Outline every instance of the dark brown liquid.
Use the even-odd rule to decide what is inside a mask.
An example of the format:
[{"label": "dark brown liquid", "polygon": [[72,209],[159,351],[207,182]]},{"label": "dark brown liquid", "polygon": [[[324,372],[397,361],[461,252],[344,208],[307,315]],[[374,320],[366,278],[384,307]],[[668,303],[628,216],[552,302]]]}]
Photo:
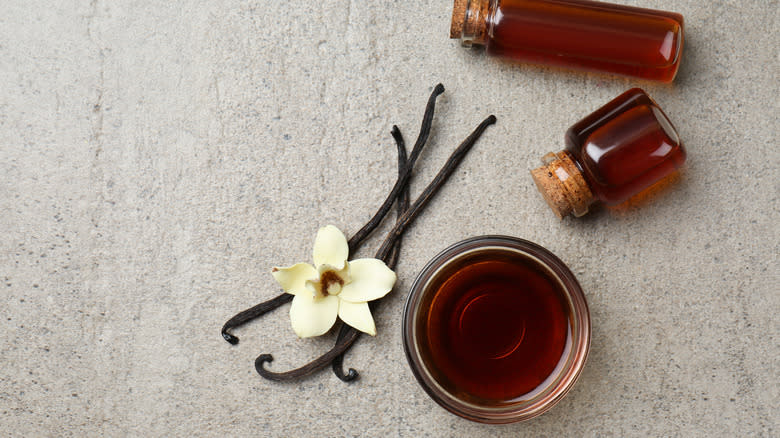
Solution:
[{"label": "dark brown liquid", "polygon": [[488,254],[482,253],[442,276],[429,302],[423,304],[419,322],[422,353],[430,365],[434,378],[448,391],[466,400],[497,405],[521,399],[538,387],[553,373],[570,341],[569,307],[562,286],[551,273],[534,260],[512,252],[495,251]]},{"label": "dark brown liquid", "polygon": [[636,88],[627,91],[571,127],[566,134],[567,149],[574,157],[584,174],[586,181],[596,197],[607,205],[620,204],[648,187],[674,173],[685,162],[686,154],[675,129],[664,113],[641,89]]},{"label": "dark brown liquid", "polygon": [[678,69],[683,41],[683,17],[679,14],[583,0],[501,0],[497,4],[491,35],[486,47],[489,53],[519,60],[587,70],[603,71],[667,82],[672,81]]}]

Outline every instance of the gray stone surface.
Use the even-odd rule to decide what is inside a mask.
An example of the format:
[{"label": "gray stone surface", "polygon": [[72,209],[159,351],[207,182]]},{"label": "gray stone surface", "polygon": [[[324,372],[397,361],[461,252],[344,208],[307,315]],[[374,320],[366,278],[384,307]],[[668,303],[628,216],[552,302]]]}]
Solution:
[{"label": "gray stone surface", "polygon": [[[675,10],[686,15],[687,42],[681,71],[673,86],[500,62],[447,39],[451,2],[194,0],[168,1],[3,0],[0,17],[0,269],[3,309],[0,325],[0,434],[12,436],[217,436],[778,436],[779,203],[778,134],[779,10],[776,0],[623,0],[619,3]],[[577,275],[589,299],[593,326],[592,353],[579,383],[557,407],[531,422],[499,427],[470,423],[441,410],[418,386],[405,362],[400,331],[403,300],[416,273],[435,253],[461,238],[488,233],[510,234],[538,242],[559,255]],[[242,343],[231,347],[218,335],[222,323],[236,312],[277,294],[269,267],[309,260],[316,228],[331,222],[351,235],[369,218],[394,182],[395,154],[389,131],[395,123],[413,140],[428,93],[438,81],[448,88],[439,103],[432,136],[415,175],[412,193],[418,193],[461,139],[488,113],[499,119],[407,234],[395,288],[376,315],[379,336],[362,338],[345,359],[362,377],[349,386],[326,370],[296,384],[269,383],[254,373],[253,360],[260,352],[274,353],[274,370],[290,369],[328,349],[334,338],[297,340],[284,308],[237,331]],[[690,162],[675,186],[646,202],[559,221],[542,201],[527,172],[544,153],[561,148],[566,127],[633,85],[645,88],[670,115],[688,148]],[[360,254],[371,254],[380,242],[379,232]]]}]

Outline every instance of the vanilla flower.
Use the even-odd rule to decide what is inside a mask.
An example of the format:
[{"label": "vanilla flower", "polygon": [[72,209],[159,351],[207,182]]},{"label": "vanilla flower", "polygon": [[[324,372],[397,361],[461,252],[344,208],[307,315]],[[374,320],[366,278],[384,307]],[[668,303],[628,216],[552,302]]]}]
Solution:
[{"label": "vanilla flower", "polygon": [[272,274],[285,292],[294,295],[290,311],[293,330],[301,338],[323,335],[334,325],[337,316],[343,321],[356,329],[371,335],[376,335],[375,325],[367,302],[385,296],[395,284],[396,275],[382,260],[368,258],[347,261],[349,249],[347,241],[343,233],[336,226],[328,225],[319,230],[316,237],[313,252],[315,267],[305,263],[299,263],[289,267],[273,268]]}]

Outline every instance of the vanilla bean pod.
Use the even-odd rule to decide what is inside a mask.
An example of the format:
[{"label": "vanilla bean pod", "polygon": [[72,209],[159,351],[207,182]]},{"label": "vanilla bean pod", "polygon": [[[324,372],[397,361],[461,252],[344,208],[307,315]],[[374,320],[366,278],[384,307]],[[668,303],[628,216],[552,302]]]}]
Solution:
[{"label": "vanilla bean pod", "polygon": [[[491,115],[479,125],[477,129],[459,146],[433,181],[424,191],[415,203],[415,207],[418,211],[425,205],[451,174],[485,129],[495,122],[495,117]],[[414,217],[414,212],[408,217],[404,215],[409,211],[408,185],[403,192],[405,196],[399,200],[396,224],[404,223],[400,229],[391,231],[385,243],[392,241],[389,245],[391,249],[387,265],[394,269],[400,250],[401,237],[404,229],[410,224]],[[343,360],[346,349],[332,361],[332,368],[336,376],[341,380],[347,382],[351,381],[358,377],[358,372],[352,368],[345,374],[343,368]],[[336,344],[338,345],[348,336],[355,335],[355,341],[361,333],[345,323],[340,329]],[[392,134],[399,146],[399,164],[401,159],[400,150],[404,144],[400,131],[395,126]],[[378,301],[370,303],[372,314]],[[383,250],[380,248],[376,257],[381,259]]]},{"label": "vanilla bean pod", "polygon": [[[399,176],[404,170],[407,160],[405,142],[403,137],[398,127],[394,125],[391,133],[396,143],[398,151],[398,166]],[[400,219],[410,207],[410,184],[407,183],[398,198],[396,213],[396,220]],[[394,270],[400,257],[401,243],[401,238],[395,244],[387,262],[387,265]]]},{"label": "vanilla bean pod", "polygon": [[[436,84],[427,102],[419,134],[405,167],[399,173],[394,186],[388,196],[373,217],[348,240],[349,253],[353,254],[358,250],[368,236],[381,222],[389,211],[392,205],[408,185],[414,165],[428,139],[430,132],[435,108],[436,98],[445,91],[442,84]],[[234,345],[239,342],[239,338],[228,331],[247,323],[291,301],[294,296],[284,293],[273,298],[241,312],[228,320],[222,327],[221,334],[226,341]],[[395,139],[396,132],[401,133],[395,125],[392,132]]]},{"label": "vanilla bean pod", "polygon": [[270,299],[237,314],[225,323],[221,331],[223,337],[228,343],[235,345],[240,339],[227,331],[233,328],[238,327],[271,311],[293,300],[293,295],[285,293],[283,293],[271,299]]},{"label": "vanilla bean pod", "polygon": [[[404,139],[398,127],[393,125],[392,135],[396,143],[398,156],[398,173],[400,178],[404,171],[407,161],[407,153]],[[343,362],[346,350],[333,359],[332,364],[332,369],[335,375],[341,380],[345,382],[349,382],[355,379],[359,376],[358,372],[353,368],[349,368],[348,373],[344,373]],[[410,203],[410,195],[409,184],[406,183],[396,203],[396,218],[400,219],[409,207]],[[394,245],[387,262],[389,268],[394,270],[397,264],[400,255],[401,241],[399,238]],[[347,324],[342,323],[336,342],[338,345],[350,331],[355,331],[355,329]]]},{"label": "vanilla bean pod", "polygon": [[[397,221],[393,229],[388,235],[374,257],[387,262],[393,247],[405,230],[413,221],[425,206],[451,175],[488,126],[494,124],[496,120],[495,116],[491,115],[484,120],[461,144],[453,153],[431,183],[425,189],[410,208]],[[359,337],[362,332],[349,328],[340,338],[332,349],[323,355],[302,367],[290,371],[278,373],[270,371],[264,368],[264,363],[273,361],[273,357],[269,354],[260,355],[255,361],[255,368],[261,376],[270,380],[281,381],[287,381],[296,379],[306,376],[330,363],[337,357],[347,351]],[[372,313],[378,304],[378,300],[370,303]]]},{"label": "vanilla bean pod", "polygon": [[[437,84],[434,89],[428,100],[421,125],[420,132],[404,169],[400,171],[395,184],[390,193],[373,218],[352,237],[349,241],[350,252],[352,254],[353,242],[362,242],[379,224],[384,217],[389,211],[392,205],[399,196],[401,192],[408,184],[414,166],[430,134],[435,107],[436,98],[445,91],[443,84]],[[397,131],[400,134],[398,127],[394,125],[392,132],[395,139]]]},{"label": "vanilla bean pod", "polygon": [[452,154],[443,167],[433,180],[425,189],[406,213],[396,221],[396,224],[389,234],[376,254],[376,258],[383,260],[387,257],[396,241],[400,238],[405,229],[414,221],[420,211],[428,202],[454,171],[488,126],[493,125],[496,121],[495,115],[490,115],[470,134]]}]

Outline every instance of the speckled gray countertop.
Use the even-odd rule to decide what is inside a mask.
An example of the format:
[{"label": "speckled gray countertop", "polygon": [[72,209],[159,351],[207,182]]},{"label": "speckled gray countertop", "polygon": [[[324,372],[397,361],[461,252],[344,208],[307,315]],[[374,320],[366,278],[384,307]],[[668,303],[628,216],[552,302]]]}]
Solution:
[{"label": "speckled gray countertop", "polygon": [[[780,11],[777,0],[622,0],[618,3],[678,11],[686,17],[687,41],[681,71],[672,85],[505,63],[462,48],[448,37],[451,1],[206,1],[4,0],[0,20],[0,271],[3,315],[0,324],[0,434],[12,436],[623,436],[778,436],[779,191],[778,154]],[[407,365],[401,342],[401,308],[412,281],[425,262],[454,241],[478,234],[508,234],[534,241],[554,251],[576,274],[589,300],[594,333],[589,361],[573,391],[550,412],[529,422],[505,426],[473,424],[443,411],[419,387]],[[318,227],[332,223],[351,235],[373,214],[395,179],[395,151],[389,132],[394,123],[413,140],[429,91],[440,81],[448,89],[440,99],[431,138],[415,173],[411,193],[418,194],[462,138],[488,113],[499,118],[406,235],[396,287],[376,313],[378,336],[361,338],[345,360],[362,374],[357,382],[345,385],[327,369],[293,385],[268,382],[257,376],[252,363],[259,353],[274,353],[274,371],[298,366],[331,346],[333,338],[298,340],[291,329],[286,307],[236,331],[242,343],[231,347],[219,336],[220,326],[234,313],[279,293],[269,268],[308,260]],[[649,201],[560,221],[550,212],[527,174],[543,154],[562,148],[565,128],[632,86],[642,86],[671,117],[688,149],[688,165],[675,186]],[[373,254],[385,225],[358,255]]]}]

